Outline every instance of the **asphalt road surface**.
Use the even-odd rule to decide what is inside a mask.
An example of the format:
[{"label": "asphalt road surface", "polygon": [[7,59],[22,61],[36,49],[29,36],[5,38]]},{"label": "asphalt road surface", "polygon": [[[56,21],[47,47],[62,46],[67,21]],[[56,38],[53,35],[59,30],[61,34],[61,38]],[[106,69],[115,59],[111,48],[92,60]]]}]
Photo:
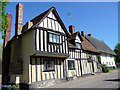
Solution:
[{"label": "asphalt road surface", "polygon": [[118,77],[120,74],[120,70],[113,70],[115,71],[111,71],[108,73],[100,73],[98,74],[85,77],[82,77],[78,79],[72,80],[67,82],[61,83],[47,87],[45,88],[119,88],[120,86],[120,76],[118,79]]}]

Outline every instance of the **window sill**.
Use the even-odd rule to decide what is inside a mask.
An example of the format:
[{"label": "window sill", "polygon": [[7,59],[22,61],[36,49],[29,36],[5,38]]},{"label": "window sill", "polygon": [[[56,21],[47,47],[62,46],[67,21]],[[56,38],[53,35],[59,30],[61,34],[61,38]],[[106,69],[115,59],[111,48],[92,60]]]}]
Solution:
[{"label": "window sill", "polygon": [[60,45],[60,43],[50,42],[47,43],[51,44],[55,44]]},{"label": "window sill", "polygon": [[51,72],[56,70],[45,70],[42,72]]},{"label": "window sill", "polygon": [[70,70],[75,70],[75,68],[69,68],[71,69],[67,69]]}]

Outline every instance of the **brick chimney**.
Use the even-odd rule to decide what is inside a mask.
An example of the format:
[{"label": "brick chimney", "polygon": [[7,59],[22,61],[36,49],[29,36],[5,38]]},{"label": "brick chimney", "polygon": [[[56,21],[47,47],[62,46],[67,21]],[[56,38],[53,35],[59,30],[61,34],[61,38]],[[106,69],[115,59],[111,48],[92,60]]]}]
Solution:
[{"label": "brick chimney", "polygon": [[70,25],[69,28],[69,32],[72,34],[76,33],[75,32],[75,27],[72,25]]},{"label": "brick chimney", "polygon": [[12,15],[8,13],[7,14],[7,21],[8,19],[7,26],[8,26],[6,30],[5,31],[6,36],[4,40],[3,48],[5,48],[7,44],[7,43],[10,39],[11,33],[11,27]]},{"label": "brick chimney", "polygon": [[15,35],[20,35],[22,30],[23,18],[23,4],[19,3],[16,5],[16,17],[15,30]]},{"label": "brick chimney", "polygon": [[92,34],[89,34],[87,35],[92,37]]},{"label": "brick chimney", "polygon": [[81,31],[81,35],[84,36],[85,36],[85,32],[83,31]]},{"label": "brick chimney", "polygon": [[8,41],[10,40],[11,32],[11,27],[12,15],[8,13],[7,16],[7,20],[8,20],[7,24],[7,28],[4,33],[6,34],[6,37],[4,39],[3,49],[2,60],[2,84],[6,84],[4,85],[8,84],[9,80],[8,76],[7,78],[9,70],[9,66],[10,52],[10,43],[8,46]]}]

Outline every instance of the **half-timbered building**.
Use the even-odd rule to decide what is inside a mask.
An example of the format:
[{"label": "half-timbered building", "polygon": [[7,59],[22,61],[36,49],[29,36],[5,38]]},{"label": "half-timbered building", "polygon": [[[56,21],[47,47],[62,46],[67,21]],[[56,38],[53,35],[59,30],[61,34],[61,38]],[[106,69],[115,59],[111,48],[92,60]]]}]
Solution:
[{"label": "half-timbered building", "polygon": [[9,65],[9,69],[8,67],[9,73],[5,76],[9,76],[10,83],[30,83],[28,84],[35,82],[48,80],[55,79],[60,79],[65,78],[64,60],[69,56],[68,47],[68,42],[67,37],[68,39],[69,34],[65,26],[57,12],[54,6],[49,9],[33,19],[29,21],[22,27],[22,22],[23,8],[23,4],[19,3],[16,7],[16,19],[15,36],[10,40],[9,41],[10,50],[12,50],[8,53],[10,54]]},{"label": "half-timbered building", "polygon": [[90,35],[86,36],[88,35],[83,36],[99,51],[101,59],[101,63],[103,64],[107,64],[105,65],[109,68],[115,68],[116,67],[114,59],[115,54],[109,46],[103,41],[101,41],[93,37],[92,37],[91,33]]},{"label": "half-timbered building", "polygon": [[99,59],[98,57],[99,53],[97,49],[85,38],[84,39],[84,34],[85,34],[82,30],[81,34],[81,36],[79,32],[79,31],[75,33],[75,29],[73,25],[71,25],[70,27],[69,25],[70,38],[68,38],[69,44],[69,56],[66,60],[66,72],[68,79],[76,77],[84,76],[97,73],[100,72],[101,72],[101,70],[100,63],[98,59]]}]

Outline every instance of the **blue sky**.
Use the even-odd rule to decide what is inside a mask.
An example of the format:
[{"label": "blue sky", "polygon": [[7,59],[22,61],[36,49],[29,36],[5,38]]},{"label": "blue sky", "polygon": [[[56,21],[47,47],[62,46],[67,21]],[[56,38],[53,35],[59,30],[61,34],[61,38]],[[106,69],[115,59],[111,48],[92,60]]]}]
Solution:
[{"label": "blue sky", "polygon": [[[55,6],[58,12],[66,27],[68,30],[68,26],[72,24],[73,25],[75,26],[75,31],[85,31],[85,34],[87,34],[91,33],[93,37],[98,38],[96,39],[102,40],[112,49],[114,49],[115,46],[118,42],[118,3],[116,2],[69,2],[56,2],[58,3],[52,2],[23,2],[22,4],[24,5],[23,12],[23,25],[28,21],[32,19],[36,16],[40,14],[46,10],[53,6]],[[18,2],[10,2],[7,6],[6,8],[8,13],[12,14],[12,21],[11,36],[12,38],[15,32],[15,20],[16,6]],[[71,13],[71,20],[69,20],[68,15],[68,13]]]}]

